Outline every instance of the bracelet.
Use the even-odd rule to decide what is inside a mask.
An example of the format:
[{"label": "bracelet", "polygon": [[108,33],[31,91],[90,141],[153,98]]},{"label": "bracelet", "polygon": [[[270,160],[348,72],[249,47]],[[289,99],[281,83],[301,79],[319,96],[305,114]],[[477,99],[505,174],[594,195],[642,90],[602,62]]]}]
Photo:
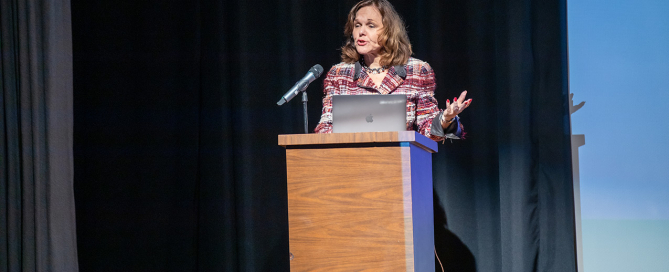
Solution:
[{"label": "bracelet", "polygon": [[[444,121],[448,124],[449,124],[453,122],[458,116],[456,114],[456,116],[447,121]],[[443,113],[441,119],[442,119],[442,123],[444,122],[443,119]]]}]

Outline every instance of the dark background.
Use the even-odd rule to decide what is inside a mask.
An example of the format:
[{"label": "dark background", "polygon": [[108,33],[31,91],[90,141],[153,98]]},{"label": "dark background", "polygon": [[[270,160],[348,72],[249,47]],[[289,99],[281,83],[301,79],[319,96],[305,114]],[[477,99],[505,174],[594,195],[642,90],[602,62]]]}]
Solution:
[{"label": "dark background", "polygon": [[[299,98],[278,108],[276,101],[317,62],[327,69],[338,62],[346,15],[356,1],[229,1],[193,0],[97,1],[71,0],[74,66],[74,172],[79,264],[82,271],[288,271],[288,249],[285,153],[277,144],[277,134],[302,133],[302,108]],[[575,260],[568,106],[565,1],[493,0],[452,1],[391,1],[405,20],[416,58],[429,62],[436,71],[439,106],[466,89],[474,104],[461,116],[467,132],[467,140],[446,142],[433,157],[435,200],[435,245],[445,265],[453,271],[575,271]],[[320,117],[322,77],[308,87],[310,131],[315,127]]]}]

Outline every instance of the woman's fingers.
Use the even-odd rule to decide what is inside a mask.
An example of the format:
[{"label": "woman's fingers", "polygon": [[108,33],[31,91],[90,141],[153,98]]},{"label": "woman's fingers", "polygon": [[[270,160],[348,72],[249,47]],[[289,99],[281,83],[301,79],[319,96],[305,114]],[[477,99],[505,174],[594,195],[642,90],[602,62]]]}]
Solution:
[{"label": "woman's fingers", "polygon": [[460,105],[462,105],[465,101],[467,93],[466,89],[465,91],[463,91],[457,100],[458,100]]},{"label": "woman's fingers", "polygon": [[449,114],[449,109],[451,104],[449,99],[447,99],[446,104],[446,106],[444,110],[442,115],[445,117],[445,116]]},{"label": "woman's fingers", "polygon": [[465,100],[466,98],[467,90],[463,91],[459,97],[455,97],[453,102],[451,102],[448,98],[446,102],[446,107],[443,113],[444,116],[451,115],[456,115],[460,113],[465,109],[470,106],[472,102],[472,98]]},{"label": "woman's fingers", "polygon": [[472,101],[474,100],[470,98],[470,100],[469,98],[466,102],[465,100],[464,107],[463,109],[468,107],[470,106]]}]

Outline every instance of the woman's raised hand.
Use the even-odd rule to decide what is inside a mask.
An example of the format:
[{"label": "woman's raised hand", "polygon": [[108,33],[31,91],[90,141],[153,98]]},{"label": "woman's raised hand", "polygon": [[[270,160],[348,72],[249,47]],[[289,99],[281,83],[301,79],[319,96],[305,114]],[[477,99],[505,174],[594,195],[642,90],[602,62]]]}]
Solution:
[{"label": "woman's raised hand", "polygon": [[446,104],[446,108],[443,112],[443,115],[441,121],[443,129],[444,128],[448,127],[454,118],[465,109],[471,105],[472,99],[465,100],[467,92],[465,89],[458,98],[454,98],[453,104],[447,98]]}]

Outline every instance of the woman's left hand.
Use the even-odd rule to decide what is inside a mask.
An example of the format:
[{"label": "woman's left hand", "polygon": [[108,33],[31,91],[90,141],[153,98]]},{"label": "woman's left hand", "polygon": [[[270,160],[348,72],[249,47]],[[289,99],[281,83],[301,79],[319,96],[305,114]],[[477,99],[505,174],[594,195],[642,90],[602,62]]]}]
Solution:
[{"label": "woman's left hand", "polygon": [[454,98],[453,104],[447,98],[446,104],[446,108],[443,113],[441,124],[443,128],[447,128],[451,123],[454,118],[465,109],[471,105],[472,99],[465,100],[467,92],[466,90],[461,93],[460,98]]}]

